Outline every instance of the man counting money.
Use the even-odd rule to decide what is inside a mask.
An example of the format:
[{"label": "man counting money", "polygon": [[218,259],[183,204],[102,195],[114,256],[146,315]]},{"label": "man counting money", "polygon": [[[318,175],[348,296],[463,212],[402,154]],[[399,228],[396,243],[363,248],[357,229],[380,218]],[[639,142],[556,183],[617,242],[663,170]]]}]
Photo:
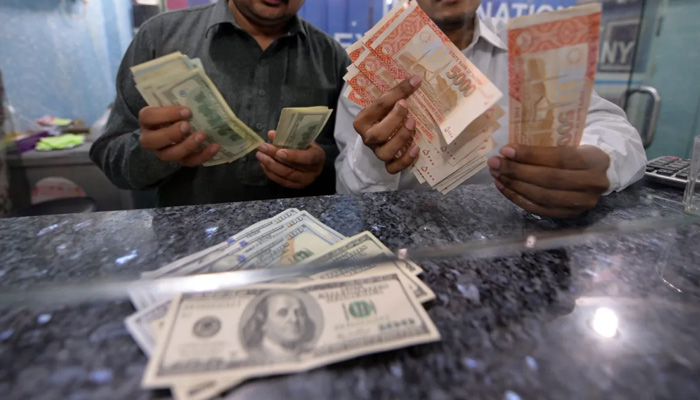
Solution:
[{"label": "man counting money", "polygon": [[[643,176],[646,158],[639,134],[628,122],[623,110],[593,93],[580,147],[536,147],[508,144],[508,122],[502,124],[492,137],[502,146],[498,155],[495,149],[488,161],[488,167],[467,180],[468,183],[494,182],[499,191],[513,202],[527,211],[544,216],[565,217],[579,214],[593,207],[602,195],[623,189]],[[404,189],[422,187],[408,168],[419,156],[417,146],[411,144],[415,123],[412,118],[406,118],[408,112],[406,100],[421,84],[421,79],[415,76],[404,81],[363,109],[344,97],[340,100],[336,123],[335,136],[341,153],[336,161],[337,189],[339,193]],[[508,109],[508,71],[507,26],[506,21],[479,18],[476,12],[481,0],[416,0],[420,7],[468,59],[505,94],[498,103],[504,110]],[[509,121],[507,114],[500,121]]]},{"label": "man counting money", "polygon": [[[332,134],[334,115],[315,143],[303,150],[281,149],[271,145],[282,108],[326,106],[335,110],[349,58],[337,42],[296,15],[305,0],[219,0],[217,3],[159,15],[142,26],[124,57],[117,79],[117,96],[105,133],[91,148],[91,157],[115,185],[125,189],[158,189],[158,206],[165,206],[317,195],[333,193],[335,179],[333,163],[338,151]],[[136,88],[130,71],[131,67],[177,51],[201,61],[206,72],[237,116],[268,142],[236,162],[209,167],[202,166],[220,150],[218,145],[200,146],[208,132],[193,132],[188,121],[192,111],[184,107],[148,107]]]}]

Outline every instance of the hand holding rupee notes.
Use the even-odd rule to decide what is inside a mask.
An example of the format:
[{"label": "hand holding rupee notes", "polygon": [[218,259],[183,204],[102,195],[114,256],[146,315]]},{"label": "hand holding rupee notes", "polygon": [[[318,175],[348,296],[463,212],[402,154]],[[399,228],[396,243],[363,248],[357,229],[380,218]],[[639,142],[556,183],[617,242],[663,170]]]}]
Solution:
[{"label": "hand holding rupee notes", "polygon": [[[358,41],[348,49],[352,64],[344,78],[349,86],[343,95],[364,108],[355,121],[355,126],[363,139],[387,165],[387,171],[395,173],[412,161],[407,155],[411,142],[420,149],[412,172],[420,183],[425,182],[443,193],[447,193],[486,166],[485,155],[497,146],[491,135],[500,127],[497,121],[505,112],[496,104],[503,94],[476,68],[419,7],[417,2],[404,2],[396,6]],[[413,134],[404,141],[393,146],[387,144],[400,139],[404,125]],[[394,154],[381,154],[378,150],[385,142]],[[420,77],[420,85],[408,85],[410,77]]]},{"label": "hand holding rupee notes", "polygon": [[[439,340],[439,332],[419,303],[433,299],[436,295],[416,276],[423,271],[412,262],[389,262],[348,268],[332,269],[296,281],[259,284],[211,293],[182,294],[139,290],[132,293],[132,300],[138,311],[126,320],[127,328],[150,359],[143,383],[147,388],[170,387],[176,399],[198,400],[211,398],[249,378],[303,371],[362,355]],[[347,239],[305,212],[290,208],[267,220],[258,222],[220,244],[199,252],[144,275],[148,279],[225,271],[266,268],[298,262],[330,263],[336,261],[365,258],[392,253],[368,231]]]},{"label": "hand holding rupee notes", "polygon": [[542,216],[559,217],[573,216],[593,207],[609,186],[607,171],[610,160],[605,152],[594,146],[579,146],[585,126],[596,73],[601,11],[600,4],[590,4],[557,11],[511,19],[509,23],[510,108],[509,139],[511,145],[500,150],[503,157],[492,157],[488,162],[499,190],[513,202],[526,210]]}]

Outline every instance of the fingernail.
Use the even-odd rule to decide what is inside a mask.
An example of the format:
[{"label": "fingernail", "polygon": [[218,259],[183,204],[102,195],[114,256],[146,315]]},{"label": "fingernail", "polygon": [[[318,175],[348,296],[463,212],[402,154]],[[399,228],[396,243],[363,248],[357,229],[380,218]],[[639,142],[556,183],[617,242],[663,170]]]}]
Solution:
[{"label": "fingernail", "polygon": [[500,172],[496,170],[492,169],[489,169],[490,174],[495,178],[498,178],[500,176]]},{"label": "fingernail", "polygon": [[180,124],[180,131],[184,134],[188,132],[189,132],[189,124],[184,122]]},{"label": "fingernail", "polygon": [[288,156],[286,151],[282,150],[277,153],[277,157],[284,160],[285,159],[287,159],[287,155]]},{"label": "fingernail", "polygon": [[418,154],[419,150],[420,150],[418,146],[415,146],[410,149],[409,154],[411,158],[415,158]]},{"label": "fingernail", "polygon": [[514,148],[506,146],[501,149],[500,152],[502,155],[510,159],[514,158],[516,152]]},{"label": "fingernail", "polygon": [[209,148],[209,152],[212,154],[216,154],[219,150],[220,149],[216,146],[212,146]]},{"label": "fingernail", "polygon": [[504,189],[504,185],[499,181],[497,180],[495,181],[495,185],[499,190],[503,190]]},{"label": "fingernail", "polygon": [[421,78],[417,76],[413,76],[410,80],[409,82],[414,88],[419,86],[418,85],[421,83]]},{"label": "fingernail", "polygon": [[259,152],[260,151],[265,152],[268,150],[268,146],[265,144],[263,144],[258,147]]},{"label": "fingernail", "polygon": [[198,133],[194,135],[193,140],[197,143],[202,143],[204,140],[204,135]]},{"label": "fingernail", "polygon": [[186,118],[190,116],[190,110],[186,108],[185,108],[180,111],[180,115],[182,118]]},{"label": "fingernail", "polygon": [[497,170],[501,169],[500,168],[501,163],[499,157],[492,157],[487,161],[487,165],[488,165],[490,169]]},{"label": "fingernail", "polygon": [[408,118],[405,124],[405,127],[409,130],[413,130],[415,127],[415,120],[412,118]]},{"label": "fingernail", "polygon": [[407,108],[408,105],[406,101],[402,99],[397,102],[397,106],[399,106],[403,108]]},{"label": "fingernail", "polygon": [[257,158],[260,162],[262,160],[263,156],[263,154],[259,152],[257,153],[256,154],[256,160]]}]

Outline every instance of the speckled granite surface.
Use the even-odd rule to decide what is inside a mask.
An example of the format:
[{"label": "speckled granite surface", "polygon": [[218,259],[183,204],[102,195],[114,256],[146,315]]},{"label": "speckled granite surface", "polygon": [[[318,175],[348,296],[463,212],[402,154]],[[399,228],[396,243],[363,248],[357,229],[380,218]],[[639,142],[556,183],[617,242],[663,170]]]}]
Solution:
[{"label": "speckled granite surface", "polygon": [[[479,399],[683,399],[700,397],[700,225],[610,237],[563,248],[492,259],[457,259],[422,262],[424,278],[439,298],[426,306],[444,338],[441,342],[359,358],[298,375],[273,377],[249,382],[227,395],[234,399],[382,398]],[[569,228],[679,215],[682,192],[640,185],[604,199],[595,210],[575,220],[557,221],[529,216],[512,205],[490,186],[467,186],[444,197],[436,192],[397,192],[150,210],[8,220],[0,220],[0,288],[21,288],[36,282],[77,282],[114,277],[138,277],[139,272],[157,268],[177,258],[215,244],[248,225],[290,207],[305,209],[346,236],[369,229],[391,248],[415,248]],[[0,310],[0,399],[135,399],[168,398],[168,391],[145,391],[138,388],[146,360],[121,323],[134,310],[127,300],[76,305],[47,305]],[[591,329],[591,319],[600,306],[614,310],[620,322],[616,337],[606,340]]]}]

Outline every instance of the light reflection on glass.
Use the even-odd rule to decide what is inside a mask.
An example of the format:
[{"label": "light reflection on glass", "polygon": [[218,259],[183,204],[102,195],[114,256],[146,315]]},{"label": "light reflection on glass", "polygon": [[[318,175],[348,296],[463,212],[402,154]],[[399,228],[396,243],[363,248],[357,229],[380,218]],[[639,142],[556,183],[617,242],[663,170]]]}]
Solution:
[{"label": "light reflection on glass", "polygon": [[611,338],[617,334],[618,326],[618,318],[614,311],[608,308],[600,307],[596,311],[591,322],[591,326],[595,332],[604,337]]}]

